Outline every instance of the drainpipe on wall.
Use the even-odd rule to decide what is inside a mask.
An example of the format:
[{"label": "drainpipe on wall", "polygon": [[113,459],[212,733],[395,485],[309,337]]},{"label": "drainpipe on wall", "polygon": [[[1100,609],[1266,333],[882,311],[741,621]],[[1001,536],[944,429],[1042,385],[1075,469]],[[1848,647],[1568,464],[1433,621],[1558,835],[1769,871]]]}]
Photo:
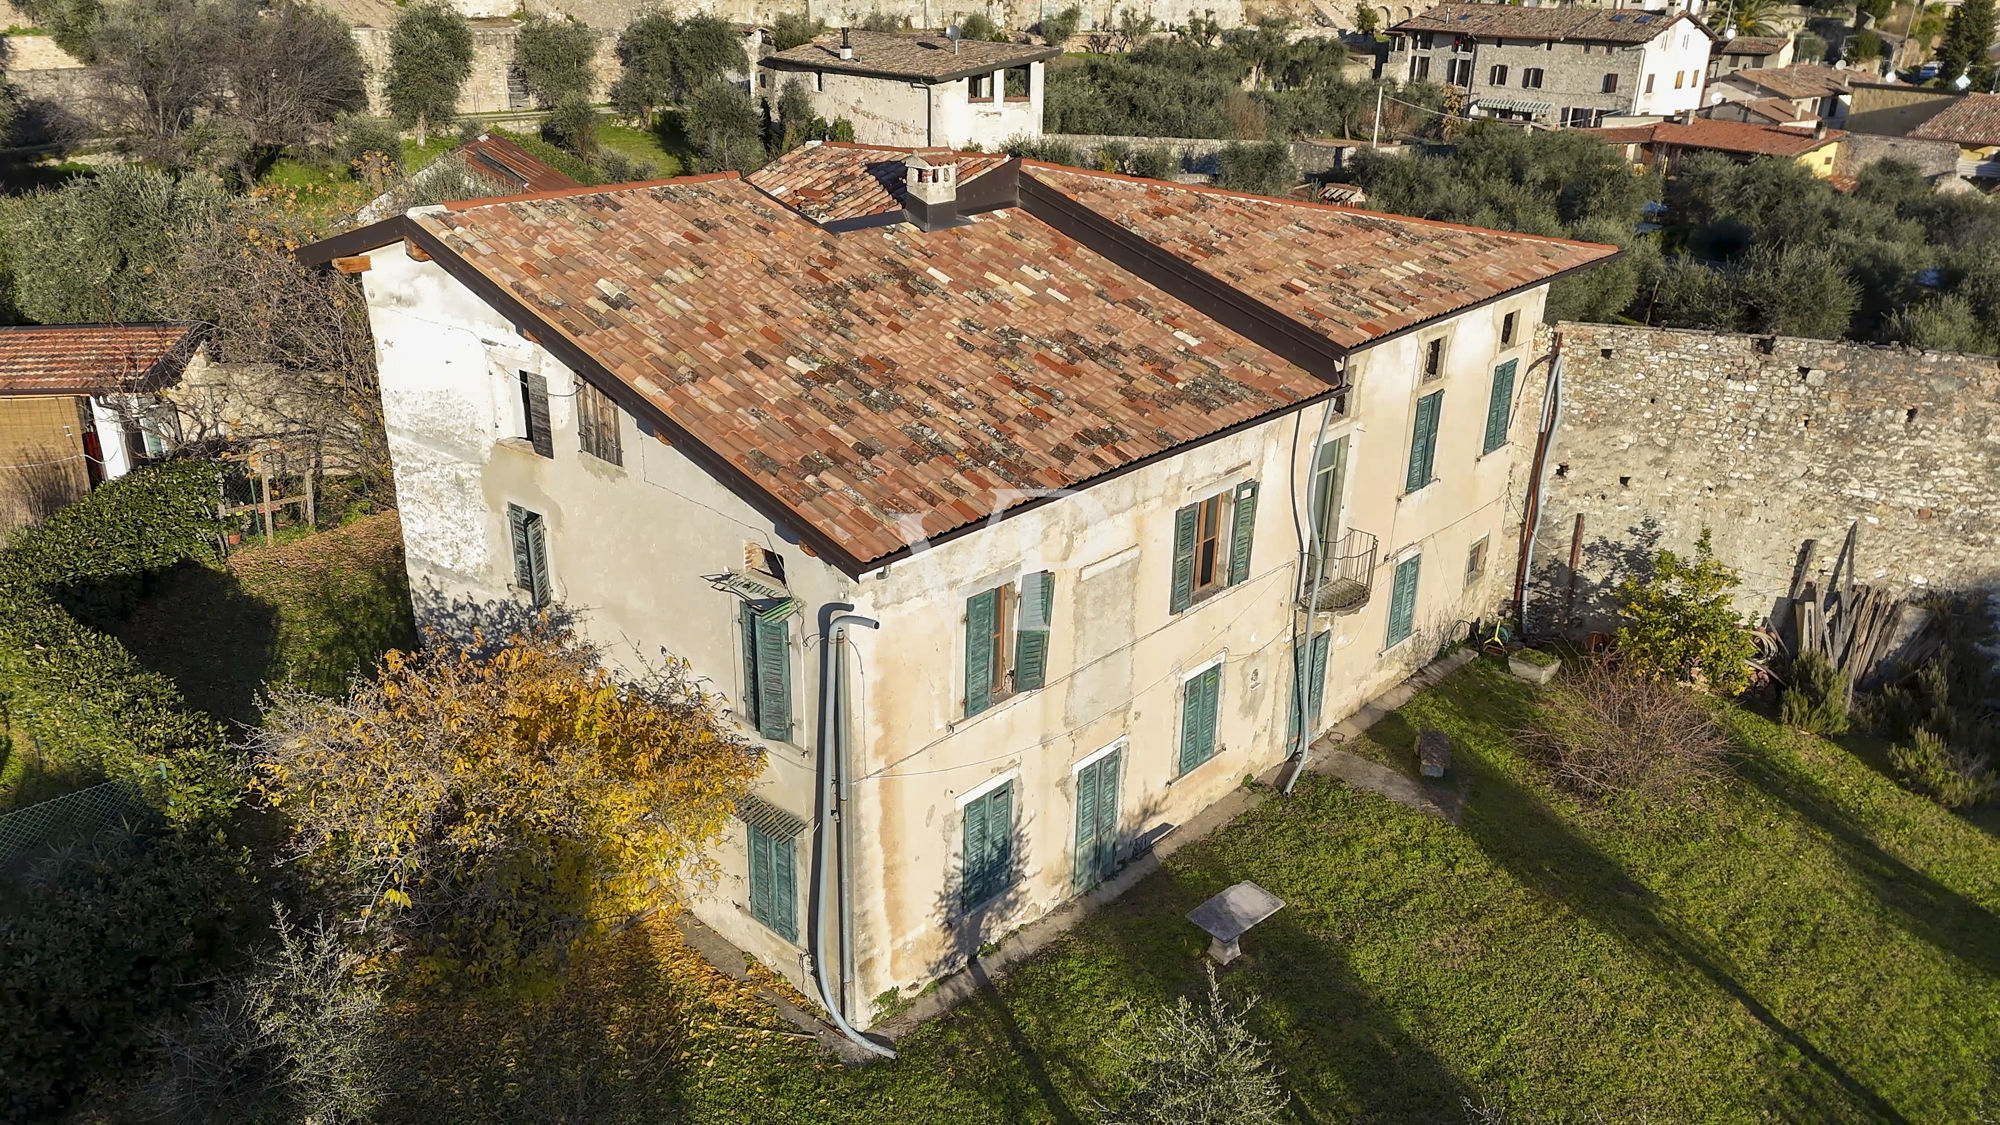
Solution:
[{"label": "drainpipe on wall", "polygon": [[[1304,551],[1300,568],[1303,588],[1297,592],[1292,613],[1293,631],[1292,659],[1294,664],[1293,704],[1299,717],[1297,744],[1289,756],[1296,759],[1296,763],[1282,791],[1289,795],[1307,764],[1312,739],[1311,718],[1307,707],[1311,692],[1307,677],[1311,667],[1311,639],[1318,594],[1324,575],[1326,560],[1317,530],[1311,526],[1314,515],[1313,488],[1317,482],[1318,459],[1336,400],[1331,398],[1327,401],[1307,463],[1307,535],[1309,544]],[[1305,626],[1302,646],[1298,623],[1301,612],[1304,616]],[[1294,492],[1293,503],[1296,512],[1296,468],[1294,464],[1292,475]]]},{"label": "drainpipe on wall", "polygon": [[1525,588],[1546,495],[1546,463],[1561,415],[1563,358],[1561,354],[1561,335],[1553,334],[1549,371],[1537,444],[1528,485],[1527,509],[1524,515],[1521,547],[1514,587],[1518,634],[1525,636]]},{"label": "drainpipe on wall", "polygon": [[820,608],[819,725],[817,735],[817,787],[812,892],[809,905],[807,944],[820,999],[838,1030],[854,1043],[876,1055],[892,1059],[898,1057],[893,1050],[870,1039],[852,1027],[845,1015],[845,978],[837,991],[828,978],[824,923],[830,881],[837,883],[832,894],[838,906],[843,968],[849,963],[850,920],[846,872],[846,840],[841,839],[837,857],[828,855],[835,848],[834,833],[840,831],[845,782],[841,734],[845,721],[840,705],[839,643],[849,623],[878,629],[877,621],[850,613],[854,606],[846,603],[827,603]]}]

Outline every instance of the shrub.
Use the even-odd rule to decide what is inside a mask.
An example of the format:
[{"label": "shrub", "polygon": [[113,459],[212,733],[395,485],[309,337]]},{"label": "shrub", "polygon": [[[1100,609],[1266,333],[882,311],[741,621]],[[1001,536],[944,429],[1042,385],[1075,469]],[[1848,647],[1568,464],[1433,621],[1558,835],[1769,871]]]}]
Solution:
[{"label": "shrub", "polygon": [[1931,798],[1944,807],[1956,809],[1981,803],[1993,797],[2000,780],[1996,778],[1986,755],[1972,755],[1951,747],[1938,735],[1927,729],[1917,729],[1908,743],[1892,746],[1889,759],[1897,774],[1910,788]]},{"label": "shrub", "polygon": [[570,95],[563,98],[545,117],[542,128],[549,141],[588,161],[597,151],[597,113],[583,95]]},{"label": "shrub", "polygon": [[1300,179],[1289,145],[1281,142],[1266,142],[1254,144],[1230,144],[1218,153],[1218,186],[1233,190],[1279,196],[1286,194]]},{"label": "shrub", "polygon": [[384,174],[399,171],[402,166],[401,136],[391,122],[373,118],[354,116],[342,119],[335,154],[339,163],[359,180],[374,170]]},{"label": "shrub", "polygon": [[1062,46],[1075,35],[1081,21],[1082,13],[1080,6],[1073,4],[1059,12],[1043,15],[1039,25],[1039,30],[1047,44],[1055,46]]},{"label": "shrub", "polygon": [[1582,796],[1599,799],[1625,793],[1659,800],[1721,773],[1732,745],[1701,700],[1677,683],[1630,674],[1603,659],[1585,663],[1576,673],[1544,690],[1537,702],[1538,722],[1519,733],[1518,739],[1549,773],[1556,784]]},{"label": "shrub", "polygon": [[1105,1125],[1200,1125],[1225,1121],[1235,1125],[1276,1125],[1288,1101],[1264,1045],[1248,1028],[1244,1019],[1256,1003],[1254,996],[1235,1007],[1224,1001],[1211,966],[1206,1001],[1198,1006],[1181,996],[1174,1006],[1142,1016],[1133,1013],[1131,1039],[1115,1049],[1124,1062],[1131,1091],[1121,1108],[1104,1114]]},{"label": "shrub", "polygon": [[1755,655],[1755,640],[1734,612],[1730,591],[1741,581],[1737,573],[1714,558],[1710,532],[1704,528],[1691,559],[1669,550],[1658,551],[1650,575],[1629,578],[1618,586],[1617,595],[1625,620],[1616,633],[1617,650],[1624,666],[1640,678],[1680,680],[1693,679],[1722,694],[1735,695],[1749,685],[1748,661]]},{"label": "shrub", "polygon": [[1128,174],[1146,178],[1166,180],[1170,178],[1179,170],[1180,160],[1172,148],[1164,145],[1143,146],[1134,151],[1125,170]]},{"label": "shrub", "polygon": [[1785,725],[1819,735],[1841,734],[1848,730],[1849,679],[1846,673],[1834,669],[1825,656],[1817,651],[1809,651],[1800,655],[1792,664],[1793,681],[1780,695],[1780,718]]}]

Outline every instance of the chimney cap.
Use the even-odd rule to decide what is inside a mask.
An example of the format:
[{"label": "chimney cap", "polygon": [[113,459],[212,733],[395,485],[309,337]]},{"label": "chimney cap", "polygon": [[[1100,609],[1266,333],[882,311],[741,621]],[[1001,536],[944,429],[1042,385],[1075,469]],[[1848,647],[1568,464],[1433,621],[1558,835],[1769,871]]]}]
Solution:
[{"label": "chimney cap", "polygon": [[842,39],[838,54],[842,60],[851,60],[855,57],[851,42],[850,28],[843,26],[841,30]]}]

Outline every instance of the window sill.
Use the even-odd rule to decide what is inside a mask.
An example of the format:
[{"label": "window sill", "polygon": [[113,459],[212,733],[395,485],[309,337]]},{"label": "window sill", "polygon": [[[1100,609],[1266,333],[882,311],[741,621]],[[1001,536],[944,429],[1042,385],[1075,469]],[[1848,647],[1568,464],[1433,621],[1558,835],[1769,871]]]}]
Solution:
[{"label": "window sill", "polygon": [[1178,773],[1166,783],[1169,788],[1179,783],[1184,779],[1193,777],[1206,767],[1223,757],[1228,751],[1227,745],[1219,742],[1213,752],[1206,758],[1185,771]]},{"label": "window sill", "polygon": [[1432,486],[1438,483],[1441,478],[1433,477],[1418,489],[1405,491],[1398,496],[1398,504],[1404,500],[1420,496]]},{"label": "window sill", "polygon": [[524,454],[546,460],[553,460],[553,453],[546,455],[541,454],[530,439],[516,436],[511,436],[498,439],[494,444],[494,448],[514,450]]}]

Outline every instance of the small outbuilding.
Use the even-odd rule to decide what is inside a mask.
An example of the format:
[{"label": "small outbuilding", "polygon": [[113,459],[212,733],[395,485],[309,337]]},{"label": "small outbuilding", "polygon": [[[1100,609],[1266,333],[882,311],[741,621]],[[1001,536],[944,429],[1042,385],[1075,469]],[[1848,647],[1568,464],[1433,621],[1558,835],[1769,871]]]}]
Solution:
[{"label": "small outbuilding", "polygon": [[1041,136],[1045,62],[1061,53],[1058,47],[1025,43],[967,40],[945,35],[883,33],[844,29],[803,45],[762,58],[757,81],[759,95],[775,102],[787,82],[796,76],[807,86],[816,114],[830,121],[844,118],[853,124],[855,141],[865,144],[997,150],[1013,139]]}]

